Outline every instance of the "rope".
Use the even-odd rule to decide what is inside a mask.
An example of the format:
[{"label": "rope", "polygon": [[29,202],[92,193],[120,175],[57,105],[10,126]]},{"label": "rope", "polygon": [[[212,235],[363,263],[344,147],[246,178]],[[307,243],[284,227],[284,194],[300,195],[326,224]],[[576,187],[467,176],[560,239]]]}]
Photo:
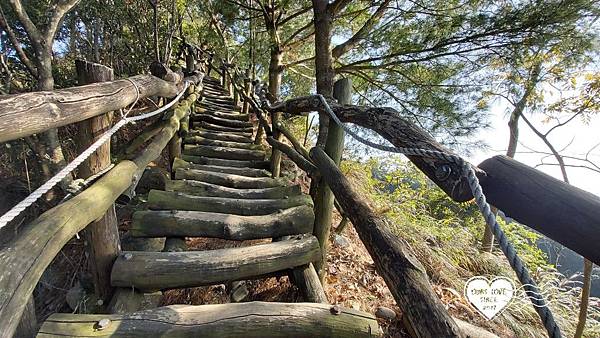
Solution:
[{"label": "rope", "polygon": [[[164,106],[154,111],[144,114],[132,117],[126,116],[130,113],[133,106],[122,116],[122,119],[106,132],[94,143],[80,154],[76,158],[23,200],[0,217],[0,230],[51,189],[82,163],[101,146],[111,138],[111,136],[124,126],[129,123],[149,118],[159,114],[168,109],[177,102],[178,102],[189,86],[189,82],[185,80],[183,90],[170,102]],[[139,100],[139,88],[134,82],[130,80],[136,90],[136,98],[134,104]]]}]

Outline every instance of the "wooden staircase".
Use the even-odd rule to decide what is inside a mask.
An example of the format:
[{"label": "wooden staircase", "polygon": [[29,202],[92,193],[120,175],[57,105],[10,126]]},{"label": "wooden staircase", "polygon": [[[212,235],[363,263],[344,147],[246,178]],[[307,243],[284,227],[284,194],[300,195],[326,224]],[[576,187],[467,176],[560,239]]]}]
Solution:
[{"label": "wooden staircase", "polygon": [[[130,235],[137,237],[160,237],[173,238],[206,237],[240,241],[262,239],[274,239],[270,242],[250,246],[200,251],[153,252],[145,251],[124,251],[114,262],[111,277],[112,286],[146,292],[221,284],[288,274],[295,268],[308,265],[320,258],[320,249],[317,239],[312,235],[314,219],[312,199],[303,193],[298,185],[292,185],[283,178],[272,178],[264,147],[253,143],[254,126],[247,114],[243,114],[217,80],[205,77],[202,97],[190,119],[190,131],[184,138],[181,158],[175,158],[172,164],[172,179],[166,183],[165,190],[151,190],[148,196],[148,210],[134,212]],[[380,335],[377,322],[372,315],[325,304],[311,303],[275,303],[251,302],[198,306],[180,305],[157,308],[123,315],[86,315],[54,314],[42,325],[38,337],[66,336],[163,337],[371,337]]]}]

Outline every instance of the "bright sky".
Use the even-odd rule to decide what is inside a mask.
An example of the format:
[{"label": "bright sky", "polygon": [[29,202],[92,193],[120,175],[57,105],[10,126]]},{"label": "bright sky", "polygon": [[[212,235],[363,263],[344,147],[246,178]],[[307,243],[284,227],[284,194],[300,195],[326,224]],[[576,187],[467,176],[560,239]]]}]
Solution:
[{"label": "bright sky", "polygon": [[[586,126],[581,119],[572,120],[568,125],[558,128],[550,134],[549,138],[553,145],[559,150],[571,143],[563,153],[583,157],[592,147],[600,142],[600,116],[595,116]],[[487,158],[501,154],[505,154],[509,139],[508,116],[504,106],[496,105],[491,110],[491,129],[479,131],[477,138],[488,144],[489,149],[474,152],[469,158],[471,163],[478,164]],[[515,159],[534,168],[540,161],[543,155],[533,154],[525,146],[533,150],[549,152],[548,148],[529,128],[524,121],[520,121],[520,142]],[[580,168],[568,168],[567,172],[571,184],[575,186],[600,196],[600,173]],[[543,115],[527,115],[529,120],[542,132],[547,130],[555,123],[543,124]],[[558,179],[563,180],[558,166],[540,166],[536,168]],[[589,159],[600,165],[600,147],[597,147],[590,155]],[[549,157],[546,162],[556,163],[553,157]]]}]

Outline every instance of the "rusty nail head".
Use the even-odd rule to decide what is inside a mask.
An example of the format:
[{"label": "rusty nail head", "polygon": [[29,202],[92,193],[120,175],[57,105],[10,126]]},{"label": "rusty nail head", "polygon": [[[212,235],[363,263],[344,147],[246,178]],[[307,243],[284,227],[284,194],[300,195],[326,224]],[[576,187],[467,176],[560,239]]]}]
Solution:
[{"label": "rusty nail head", "polygon": [[98,321],[97,326],[98,330],[102,330],[107,328],[110,324],[111,323],[110,319],[105,318]]},{"label": "rusty nail head", "polygon": [[124,258],[125,260],[129,260],[134,256],[130,253],[126,253],[124,254]]}]

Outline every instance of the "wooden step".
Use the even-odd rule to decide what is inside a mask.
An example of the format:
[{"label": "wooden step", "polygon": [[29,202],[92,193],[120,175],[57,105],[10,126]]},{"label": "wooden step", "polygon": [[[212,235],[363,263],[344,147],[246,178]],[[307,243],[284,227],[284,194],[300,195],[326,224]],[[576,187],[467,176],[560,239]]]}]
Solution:
[{"label": "wooden step", "polygon": [[233,160],[250,160],[259,161],[265,159],[265,152],[261,150],[240,149],[236,148],[223,147],[199,145],[193,145],[188,144],[184,145],[183,154],[190,155]]},{"label": "wooden step", "polygon": [[187,144],[203,145],[223,147],[243,149],[258,150],[263,150],[262,146],[251,143],[232,142],[217,140],[209,139],[198,136],[186,136],[184,139],[184,143]]},{"label": "wooden step", "polygon": [[179,192],[192,195],[210,197],[219,197],[241,199],[284,199],[293,196],[301,195],[301,189],[299,185],[275,187],[271,188],[255,189],[240,189],[224,187],[219,185],[203,182],[191,180],[167,180],[165,186],[165,190],[170,191]]},{"label": "wooden step", "polygon": [[172,169],[175,170],[180,168],[187,169],[194,169],[222,173],[232,174],[250,177],[271,177],[271,173],[269,171],[262,169],[258,169],[246,167],[232,167],[224,166],[204,165],[196,164],[189,162],[183,160],[179,158],[175,158],[172,165]]},{"label": "wooden step", "polygon": [[[191,337],[214,338],[236,337],[253,338],[280,338],[284,337],[305,338],[328,338],[333,337],[364,338],[379,337],[381,330],[375,317],[371,314],[338,307],[332,312],[332,306],[327,304],[309,303],[244,302],[238,303],[203,305],[172,305],[130,314],[116,315],[99,314],[95,315],[60,313],[53,314],[41,325],[37,338],[62,337],[104,337],[127,338],[152,337]],[[103,320],[108,325],[100,331],[98,325]]]},{"label": "wooden step", "polygon": [[207,122],[212,124],[226,127],[239,128],[252,128],[253,126],[252,122],[235,120],[230,119],[217,117],[210,114],[193,114],[191,117],[193,121],[202,121]]},{"label": "wooden step", "polygon": [[249,116],[248,114],[234,113],[229,113],[221,111],[213,110],[209,110],[205,108],[198,107],[196,108],[195,109],[195,113],[200,114],[209,114],[218,117],[226,119],[242,121],[246,121],[245,122],[249,121]]},{"label": "wooden step", "polygon": [[192,126],[197,128],[199,127],[209,131],[212,131],[234,133],[241,136],[249,137],[251,138],[253,134],[253,127],[226,127],[217,125],[203,121],[198,122],[192,122]]},{"label": "wooden step", "polygon": [[133,214],[133,220],[129,233],[136,237],[207,237],[234,240],[245,240],[282,237],[282,236],[312,233],[313,229],[314,217],[313,209],[307,205],[290,208],[267,215],[253,216],[244,216],[216,213],[193,211],[138,211]]},{"label": "wooden step", "polygon": [[224,141],[242,143],[251,143],[254,141],[250,137],[231,133],[225,133],[212,131],[200,130],[195,130],[193,129],[188,132],[187,136],[197,136],[209,139]]},{"label": "wooden step", "polygon": [[226,187],[242,189],[247,189],[268,188],[288,185],[289,181],[284,178],[256,177],[251,177],[233,174],[210,171],[206,171],[195,169],[189,169],[179,168],[175,170],[175,179],[181,180],[182,179],[199,181],[219,185]]},{"label": "wooden step", "polygon": [[213,158],[191,155],[182,154],[182,159],[189,162],[197,164],[210,165],[224,166],[235,167],[247,167],[261,169],[270,169],[270,162],[262,160],[260,161],[236,160],[224,159]]},{"label": "wooden step", "polygon": [[261,278],[268,274],[306,264],[318,260],[320,256],[320,250],[317,238],[312,235],[304,238],[243,247],[203,251],[171,252],[124,252],[115,260],[111,274],[111,285],[118,287],[134,287],[140,290],[161,290],[179,288],[194,287],[219,284],[231,281]]},{"label": "wooden step", "polygon": [[241,108],[230,105],[225,105],[217,104],[210,102],[209,102],[202,101],[197,104],[197,106],[211,110],[215,110],[224,111],[230,113],[239,113],[241,112]]},{"label": "wooden step", "polygon": [[185,210],[224,213],[249,216],[258,215],[264,215],[276,212],[280,210],[303,205],[313,205],[312,199],[306,195],[291,196],[284,199],[242,199],[200,196],[176,192],[157,190],[150,190],[148,197],[148,208],[154,210]]}]

